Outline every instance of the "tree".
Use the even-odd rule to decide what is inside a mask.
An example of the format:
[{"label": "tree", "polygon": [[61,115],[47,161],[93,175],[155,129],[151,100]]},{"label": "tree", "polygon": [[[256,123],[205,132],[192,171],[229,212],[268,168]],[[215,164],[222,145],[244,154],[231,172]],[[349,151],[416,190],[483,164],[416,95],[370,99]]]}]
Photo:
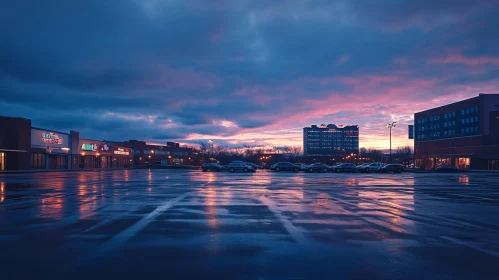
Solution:
[{"label": "tree", "polygon": [[204,153],[208,150],[208,143],[204,142],[200,142],[199,144],[200,148],[200,150],[203,154]]},{"label": "tree", "polygon": [[399,163],[409,163],[411,159],[411,155],[413,154],[413,151],[411,147],[409,146],[406,146],[402,147],[398,147],[395,153],[394,158],[398,159],[399,161]]},{"label": "tree", "polygon": [[250,145],[246,144],[243,145],[245,149],[244,154],[247,157],[251,156],[253,154],[253,150],[252,150]]},{"label": "tree", "polygon": [[365,151],[366,155],[366,157],[373,161],[377,162],[382,161],[382,158],[384,154],[382,151],[374,148],[370,148]]}]

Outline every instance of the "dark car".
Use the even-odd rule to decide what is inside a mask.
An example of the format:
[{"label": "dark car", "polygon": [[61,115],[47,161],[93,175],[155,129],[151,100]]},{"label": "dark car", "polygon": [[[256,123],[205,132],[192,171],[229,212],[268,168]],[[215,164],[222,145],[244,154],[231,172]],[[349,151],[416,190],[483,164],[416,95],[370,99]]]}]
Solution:
[{"label": "dark car", "polygon": [[277,171],[275,172],[286,171],[290,171],[297,172],[301,169],[300,168],[290,162],[279,162],[273,165],[272,165],[271,169]]},{"label": "dark car", "polygon": [[224,168],[222,166],[216,163],[204,163],[202,166],[202,171],[206,172],[207,171],[220,171]]},{"label": "dark car", "polygon": [[259,167],[258,165],[250,162],[245,162],[246,164],[253,167],[253,170],[251,171],[255,172],[256,172],[256,171]]},{"label": "dark car", "polygon": [[308,172],[326,172],[328,171],[330,167],[328,165],[320,163],[313,163],[315,164],[308,165],[305,170]]},{"label": "dark car", "polygon": [[435,172],[446,173],[460,172],[460,170],[451,165],[442,164],[436,168],[435,167]]},{"label": "dark car", "polygon": [[401,173],[404,169],[404,167],[400,164],[388,164],[381,168],[381,172],[388,172]]},{"label": "dark car", "polygon": [[246,163],[241,161],[232,161],[228,166],[228,168],[230,172],[241,171],[247,172],[255,170],[254,169],[254,168]]},{"label": "dark car", "polygon": [[337,165],[332,168],[332,171],[337,172],[349,172],[353,173],[357,172],[357,167],[355,164],[351,163],[342,163]]}]

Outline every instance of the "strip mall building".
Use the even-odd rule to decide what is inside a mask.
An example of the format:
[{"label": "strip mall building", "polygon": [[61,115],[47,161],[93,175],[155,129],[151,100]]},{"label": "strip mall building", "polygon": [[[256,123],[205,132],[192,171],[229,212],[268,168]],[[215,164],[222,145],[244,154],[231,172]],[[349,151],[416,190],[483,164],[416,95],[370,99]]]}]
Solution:
[{"label": "strip mall building", "polygon": [[105,168],[128,168],[134,166],[146,165],[165,161],[169,164],[193,164],[198,163],[199,159],[192,149],[179,147],[177,143],[162,145],[150,145],[145,142],[133,140],[122,142],[110,142],[81,138],[79,132],[73,131],[67,133],[32,127],[30,119],[0,116],[0,170],[56,169],[82,169]]}]

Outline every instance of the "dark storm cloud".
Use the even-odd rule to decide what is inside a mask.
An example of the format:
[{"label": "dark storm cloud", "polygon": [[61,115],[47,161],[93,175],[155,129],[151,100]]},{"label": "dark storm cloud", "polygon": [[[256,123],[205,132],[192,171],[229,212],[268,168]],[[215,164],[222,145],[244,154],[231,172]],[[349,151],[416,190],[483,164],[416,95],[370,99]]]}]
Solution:
[{"label": "dark storm cloud", "polygon": [[336,121],[359,123],[368,140],[376,142],[377,126],[389,117],[407,121],[414,111],[484,92],[498,91],[499,63],[499,38],[494,26],[499,24],[496,1],[445,0],[441,1],[363,1],[359,0],[315,1],[292,0],[278,1],[249,0],[229,1],[158,1],[154,0],[64,1],[2,1],[0,5],[0,90],[0,113],[32,118],[35,125],[58,130],[78,129],[84,137],[113,140],[141,139],[194,141],[219,137],[220,143],[277,143],[299,139],[295,129],[313,122],[328,123]]}]

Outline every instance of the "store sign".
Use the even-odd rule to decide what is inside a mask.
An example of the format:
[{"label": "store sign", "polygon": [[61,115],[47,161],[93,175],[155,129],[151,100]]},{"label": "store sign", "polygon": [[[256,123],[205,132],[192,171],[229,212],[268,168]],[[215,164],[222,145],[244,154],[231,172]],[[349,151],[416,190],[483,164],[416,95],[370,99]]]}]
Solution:
[{"label": "store sign", "polygon": [[103,151],[108,151],[109,150],[109,146],[105,143],[104,142],[102,146],[101,144],[100,150]]},{"label": "store sign", "polygon": [[97,148],[97,144],[88,144],[84,143],[83,145],[82,143],[81,150],[84,151],[95,151],[99,150]]},{"label": "store sign", "polygon": [[67,134],[51,131],[44,130],[35,128],[31,128],[31,147],[38,148],[45,148],[50,147],[54,148],[54,152],[58,152],[62,149],[68,149],[70,144],[69,135]]},{"label": "store sign", "polygon": [[63,140],[62,137],[57,134],[51,132],[47,133],[43,132],[41,135],[42,140],[44,143],[61,145],[63,144]]},{"label": "store sign", "polygon": [[123,148],[116,148],[118,149],[114,150],[114,154],[119,155],[125,155],[127,156],[131,153]]}]

